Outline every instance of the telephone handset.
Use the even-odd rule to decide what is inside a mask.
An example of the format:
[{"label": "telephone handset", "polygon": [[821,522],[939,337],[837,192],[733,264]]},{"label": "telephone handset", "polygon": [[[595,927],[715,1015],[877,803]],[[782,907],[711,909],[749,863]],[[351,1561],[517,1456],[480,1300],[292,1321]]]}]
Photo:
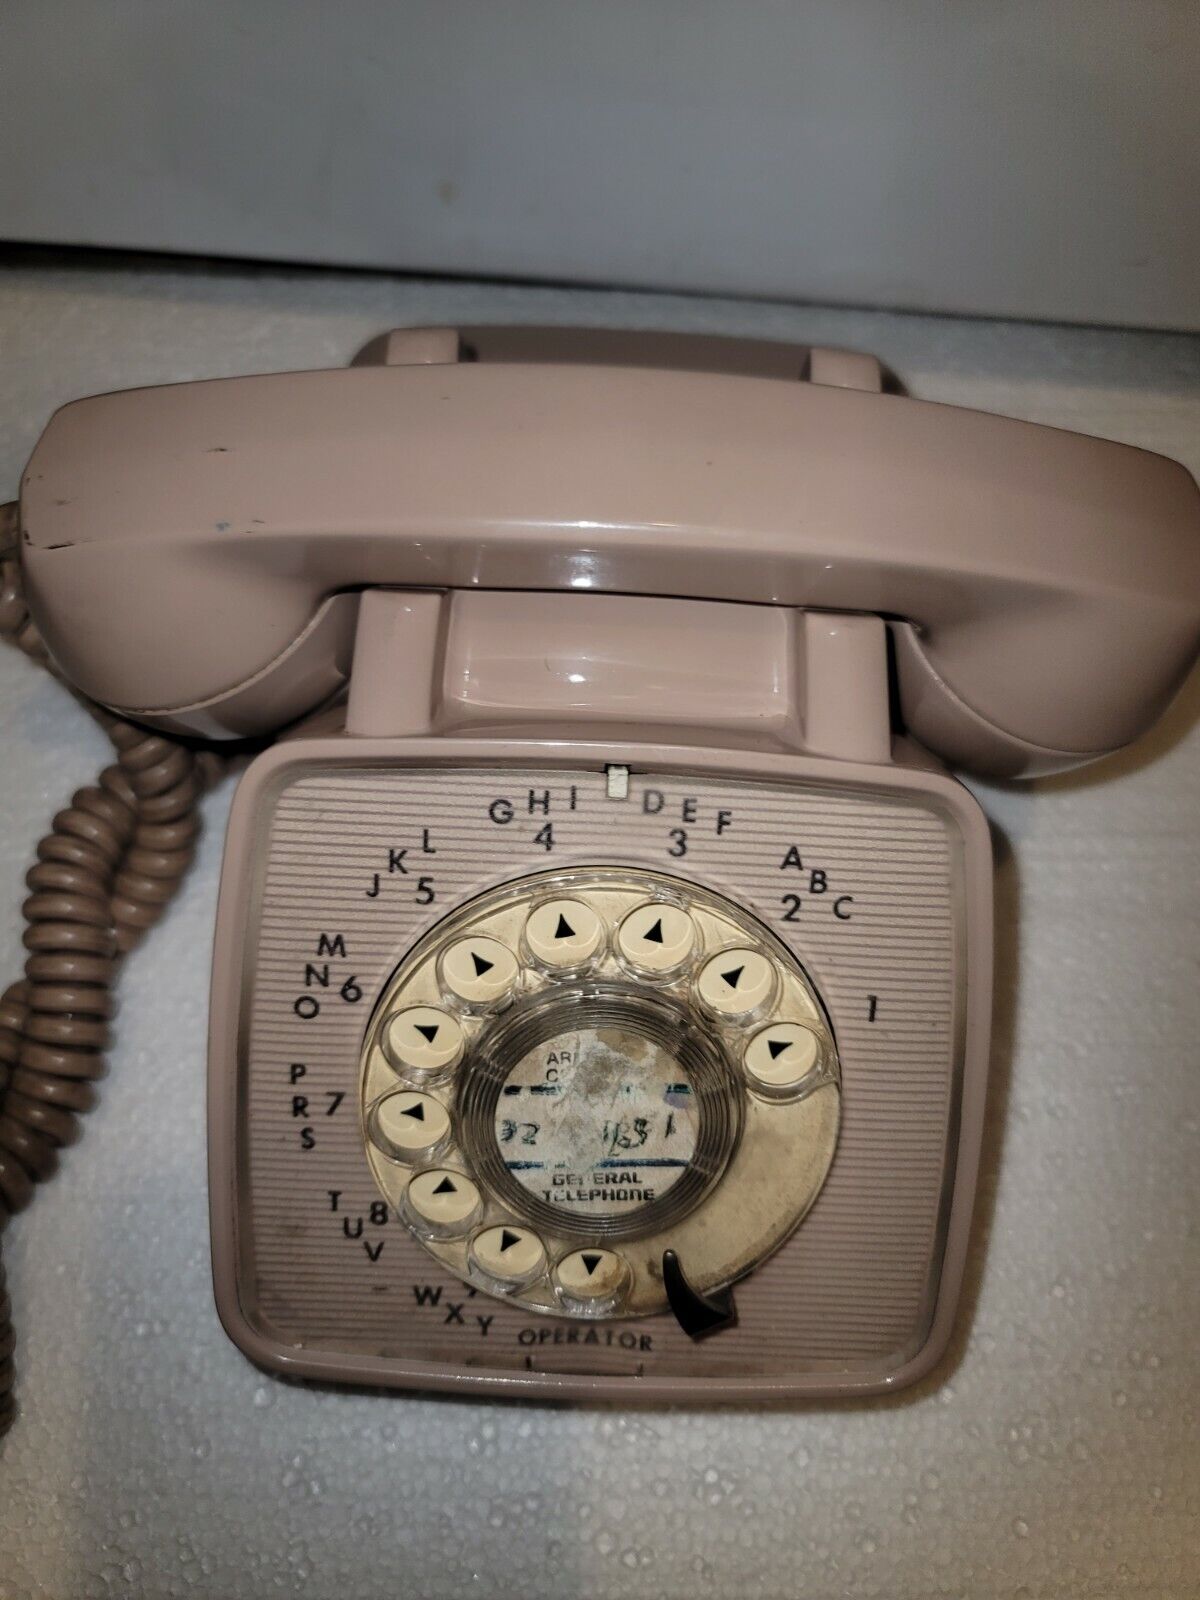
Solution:
[{"label": "telephone handset", "polygon": [[105,712],[119,760],[56,819],[30,875],[28,975],[0,1007],[0,1202],[18,1210],[93,1097],[116,957],[155,919],[187,863],[206,761],[194,741],[290,735],[255,758],[239,784],[230,821],[213,967],[209,1143],[215,1286],[224,1326],[256,1362],[300,1376],[543,1397],[832,1395],[896,1388],[929,1370],[946,1345],[962,1274],[984,1104],[991,959],[990,844],[979,806],[936,757],[988,774],[1027,775],[1084,763],[1137,737],[1167,704],[1200,647],[1200,494],[1182,466],[1134,448],[888,393],[878,362],[850,352],[578,330],[420,328],[374,340],[350,369],[185,384],[84,399],[53,416],[23,478],[0,623]]}]

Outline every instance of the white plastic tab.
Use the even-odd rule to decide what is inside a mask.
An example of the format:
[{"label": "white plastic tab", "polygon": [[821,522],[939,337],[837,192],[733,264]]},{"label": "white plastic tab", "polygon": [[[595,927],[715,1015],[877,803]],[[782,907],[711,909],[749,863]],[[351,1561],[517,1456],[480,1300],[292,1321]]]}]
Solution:
[{"label": "white plastic tab", "polygon": [[628,766],[620,764],[608,764],[605,768],[607,798],[611,800],[622,801],[628,799],[629,791],[630,770]]}]

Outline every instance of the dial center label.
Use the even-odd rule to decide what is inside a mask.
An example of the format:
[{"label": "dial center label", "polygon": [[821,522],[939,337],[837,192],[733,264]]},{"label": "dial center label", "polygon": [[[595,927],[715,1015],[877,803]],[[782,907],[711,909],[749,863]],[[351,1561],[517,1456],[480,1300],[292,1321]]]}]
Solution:
[{"label": "dial center label", "polygon": [[664,1196],[683,1175],[695,1155],[697,1124],[693,1084],[672,1053],[634,1028],[617,1024],[562,1031],[524,1054],[507,1077],[496,1106],[495,1135],[502,1160],[514,1179],[536,1199],[592,1217],[625,1215]]}]

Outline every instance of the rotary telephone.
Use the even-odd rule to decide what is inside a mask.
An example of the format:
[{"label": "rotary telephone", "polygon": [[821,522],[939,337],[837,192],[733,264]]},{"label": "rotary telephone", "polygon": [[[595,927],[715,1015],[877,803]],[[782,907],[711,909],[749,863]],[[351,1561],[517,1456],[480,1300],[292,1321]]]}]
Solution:
[{"label": "rotary telephone", "polygon": [[[221,886],[212,981],[209,1134],[213,1266],[218,1313],[236,1344],[261,1366],[305,1378],[543,1398],[822,1398],[898,1389],[931,1369],[946,1345],[962,1279],[985,1101],[992,943],[989,831],[976,801],[940,762],[1007,778],[1064,770],[1127,744],[1156,718],[1189,670],[1200,642],[1200,495],[1182,466],[1135,448],[889,393],[877,361],[843,351],[577,330],[415,328],[374,340],[349,369],[199,382],[86,398],[57,412],[34,451],[14,509],[0,624],[84,696],[111,731],[118,759],[56,819],[29,877],[27,974],[0,1007],[0,1198],[18,1210],[94,1098],[116,963],[164,906],[187,863],[212,743],[285,733],[253,758],[234,797]],[[11,1390],[11,1327],[0,1353]]]}]

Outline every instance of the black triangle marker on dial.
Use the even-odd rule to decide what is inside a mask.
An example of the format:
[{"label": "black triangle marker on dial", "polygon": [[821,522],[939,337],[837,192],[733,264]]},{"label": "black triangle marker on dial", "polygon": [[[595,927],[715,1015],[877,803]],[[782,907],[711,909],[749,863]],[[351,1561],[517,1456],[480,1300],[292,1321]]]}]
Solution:
[{"label": "black triangle marker on dial", "polygon": [[472,952],[472,960],[476,976],[482,976],[491,970],[496,964],[482,957],[477,952]]},{"label": "black triangle marker on dial", "polygon": [[791,1041],[771,1040],[770,1038],[767,1042],[767,1046],[771,1059],[774,1060],[785,1051],[791,1047]]},{"label": "black triangle marker on dial", "polygon": [[415,1030],[425,1038],[427,1042],[432,1043],[440,1030],[440,1024],[414,1024]]},{"label": "black triangle marker on dial", "polygon": [[410,1106],[404,1108],[401,1114],[412,1118],[419,1121],[424,1121],[425,1117],[424,1108],[422,1103],[418,1102]]},{"label": "black triangle marker on dial", "polygon": [[554,936],[557,940],[574,936],[575,931],[564,915],[560,913]]},{"label": "black triangle marker on dial", "polygon": [[661,944],[665,943],[662,925],[661,916],[643,936],[645,942]]},{"label": "black triangle marker on dial", "polygon": [[732,988],[736,988],[741,976],[745,969],[744,964],[721,974],[725,982]]},{"label": "black triangle marker on dial", "polygon": [[450,1194],[457,1193],[457,1187],[449,1177],[443,1177],[437,1186],[431,1191],[435,1195]]},{"label": "black triangle marker on dial", "polygon": [[520,1235],[507,1229],[503,1229],[501,1234],[500,1251],[505,1252],[520,1242]]},{"label": "black triangle marker on dial", "polygon": [[596,1253],[584,1252],[582,1255],[582,1261],[587,1273],[589,1277],[593,1275],[602,1260],[602,1256]]}]

